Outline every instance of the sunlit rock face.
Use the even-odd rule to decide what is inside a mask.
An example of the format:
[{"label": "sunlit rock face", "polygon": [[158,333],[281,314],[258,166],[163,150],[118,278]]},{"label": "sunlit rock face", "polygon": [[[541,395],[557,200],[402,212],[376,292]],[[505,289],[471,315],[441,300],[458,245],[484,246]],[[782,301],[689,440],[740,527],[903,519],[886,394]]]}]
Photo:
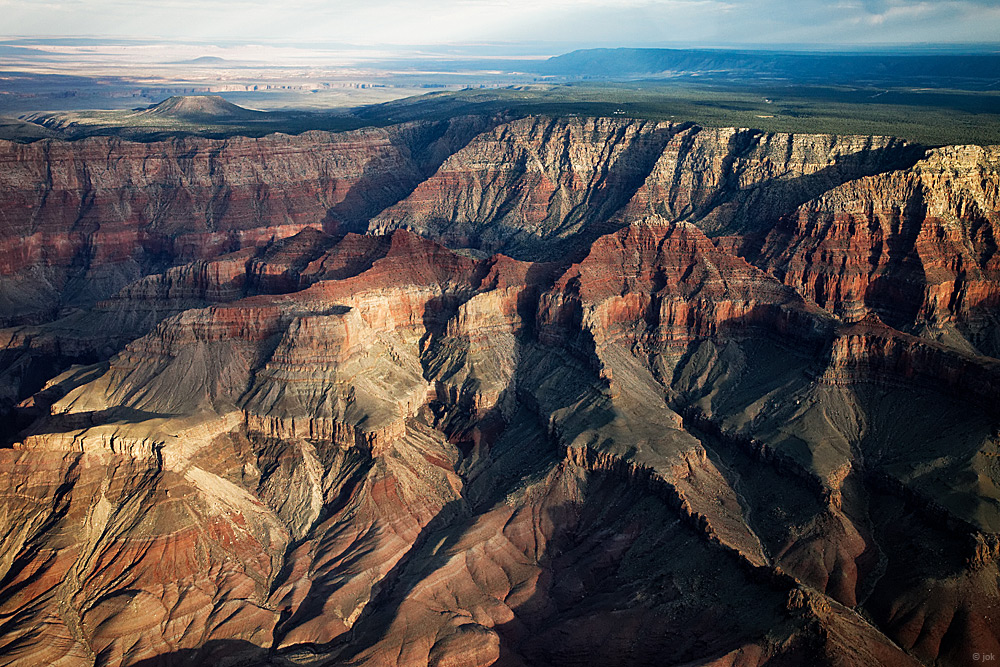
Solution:
[{"label": "sunlit rock face", "polygon": [[0,330],[0,659],[7,665],[859,665],[970,665],[974,654],[1000,654],[1000,489],[1000,376],[996,242],[1000,212],[1000,151],[986,146],[924,149],[887,138],[774,135],[617,119],[469,119],[345,133],[137,144],[100,139],[0,146],[0,292],[6,329]]}]

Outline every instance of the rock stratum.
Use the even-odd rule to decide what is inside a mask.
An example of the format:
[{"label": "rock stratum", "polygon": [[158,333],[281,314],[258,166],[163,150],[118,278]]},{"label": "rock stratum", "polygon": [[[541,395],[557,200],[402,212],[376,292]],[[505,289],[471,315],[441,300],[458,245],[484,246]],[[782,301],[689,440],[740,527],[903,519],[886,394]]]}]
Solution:
[{"label": "rock stratum", "polygon": [[0,665],[668,665],[967,665],[1000,650],[1000,327],[1000,147],[925,148],[888,138],[777,135],[624,119],[462,118],[343,133],[139,144],[105,139],[0,145],[0,415]]}]

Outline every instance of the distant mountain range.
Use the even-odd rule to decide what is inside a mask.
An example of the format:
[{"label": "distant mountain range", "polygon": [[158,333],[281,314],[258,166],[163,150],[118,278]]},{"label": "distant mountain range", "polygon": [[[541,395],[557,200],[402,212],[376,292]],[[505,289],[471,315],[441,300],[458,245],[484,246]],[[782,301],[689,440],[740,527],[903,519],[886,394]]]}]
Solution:
[{"label": "distant mountain range", "polygon": [[1000,86],[1000,54],[957,54],[817,53],[687,49],[611,48],[578,50],[537,63],[532,70],[543,74],[576,78],[612,78],[672,74],[709,74],[857,83],[867,80],[880,81],[891,79],[898,83],[930,84],[942,79],[978,82],[982,85]]}]

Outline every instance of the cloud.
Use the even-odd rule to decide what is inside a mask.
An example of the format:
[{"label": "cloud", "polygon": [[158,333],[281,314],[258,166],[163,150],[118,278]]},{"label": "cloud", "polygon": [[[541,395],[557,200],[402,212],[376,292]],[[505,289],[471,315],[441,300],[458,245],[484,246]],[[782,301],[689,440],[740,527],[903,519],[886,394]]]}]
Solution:
[{"label": "cloud", "polygon": [[1000,9],[993,0],[840,0],[833,2],[809,0],[427,0],[418,4],[408,0],[287,0],[279,4],[269,0],[0,0],[0,12],[5,17],[2,31],[12,35],[74,35],[156,37],[182,39],[320,40],[364,44],[429,44],[478,40],[622,43],[819,43],[826,44],[996,41],[1000,31]]}]

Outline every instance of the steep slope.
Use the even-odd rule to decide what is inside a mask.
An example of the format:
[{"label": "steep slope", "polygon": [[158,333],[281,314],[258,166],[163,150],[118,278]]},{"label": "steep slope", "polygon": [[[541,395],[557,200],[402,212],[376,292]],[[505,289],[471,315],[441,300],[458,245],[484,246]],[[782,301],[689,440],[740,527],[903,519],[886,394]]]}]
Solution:
[{"label": "steep slope", "polygon": [[794,211],[797,206],[849,180],[909,166],[923,154],[922,149],[890,138],[770,135],[753,130],[708,130],[688,125],[659,124],[624,119],[528,118],[510,122],[482,135],[447,160],[433,176],[419,186],[409,197],[377,216],[368,226],[373,233],[401,227],[428,234],[454,245],[538,259],[557,255],[568,249],[581,253],[595,237],[648,215],[695,222],[714,235],[733,231],[746,232]]},{"label": "steep slope", "polygon": [[813,301],[851,322],[873,314],[900,330],[935,339],[970,353],[997,355],[996,325],[990,314],[996,305],[995,244],[999,180],[995,147],[953,147],[928,150],[887,137],[766,134],[755,130],[662,126],[639,121],[529,118],[508,123],[480,136],[449,159],[408,197],[375,217],[368,226],[374,233],[402,227],[438,238],[452,246],[509,253],[520,258],[580,257],[597,236],[649,216],[694,223],[722,245],[775,275]]},{"label": "steep slope", "polygon": [[[437,123],[423,123],[337,134],[313,132],[294,137],[274,135],[260,139],[205,140],[192,138],[145,144],[105,139],[27,144],[0,143],[0,325],[30,325],[0,334],[0,423],[7,417],[12,405],[32,394],[62,366],[102,361],[176,308],[151,293],[145,305],[123,306],[112,298],[120,290],[143,290],[131,284],[146,275],[199,258],[207,263],[178,271],[242,273],[241,263],[269,250],[276,241],[313,226],[337,234],[362,227],[370,216],[404,196],[449,155],[494,120],[467,118]],[[283,289],[263,276],[253,276],[247,281],[224,288],[242,294]],[[173,271],[156,280],[170,284],[188,279]],[[189,300],[181,309],[196,305]]]},{"label": "steep slope", "polygon": [[606,228],[603,224],[640,185],[668,141],[679,128],[669,124],[620,119],[528,118],[510,122],[479,136],[463,150],[450,157],[431,178],[420,185],[406,200],[380,214],[368,225],[371,232],[379,233],[398,228],[411,229],[460,247],[472,247],[488,252],[503,251],[518,257],[544,259],[566,248],[582,249]]},{"label": "steep slope", "polygon": [[5,323],[45,320],[65,304],[85,304],[106,297],[142,275],[168,266],[256,245],[293,234],[308,226],[322,226],[328,231],[361,229],[369,217],[406,195],[448,155],[490,124],[486,119],[469,118],[437,123],[416,123],[384,129],[373,128],[338,134],[311,132],[299,136],[273,135],[258,139],[215,140],[188,138],[165,142],[135,143],[97,137],[74,142],[0,143],[0,224],[4,230],[0,250],[0,300]]},{"label": "steep slope", "polygon": [[[914,429],[894,433],[881,404],[904,390],[918,415],[925,402],[954,400],[967,390],[996,395],[1000,369],[883,328],[864,335],[907,350],[894,365],[899,374],[925,376],[928,385],[887,386],[883,363],[852,342],[859,334],[763,272],[715,247],[695,225],[652,220],[599,239],[583,261],[566,269],[504,258],[469,259],[402,231],[384,239],[349,236],[337,243],[306,231],[273,254],[277,266],[302,266],[299,291],[223,301],[222,291],[197,293],[220,301],[168,317],[104,366],[69,371],[35,399],[45,413],[4,456],[7,487],[34,491],[4,496],[5,516],[18,517],[3,553],[4,653],[24,662],[107,665],[219,660],[226,654],[264,662],[270,650],[292,662],[436,664],[650,664],[719,658],[760,665],[769,660],[834,660],[844,664],[916,664],[900,645],[921,657],[962,665],[963,636],[985,646],[998,629],[984,616],[1000,595],[987,580],[994,571],[995,491],[953,483],[978,467],[992,425],[989,409],[970,403],[946,412],[967,453],[946,476],[933,469],[942,445],[931,439],[914,449]],[[986,384],[967,389],[948,364],[970,364]],[[911,540],[942,554],[910,563]],[[266,257],[248,266],[246,275],[274,275]],[[949,599],[922,595],[923,584],[954,592]],[[907,539],[901,537],[897,504],[906,504]],[[311,277],[338,264],[339,278]]]},{"label": "steep slope", "polygon": [[872,313],[896,328],[924,335],[975,353],[1000,356],[995,316],[1000,265],[996,255],[996,239],[1000,230],[1000,153],[996,148],[954,147],[936,149],[908,171],[864,178],[844,184],[807,203],[768,232],[758,248],[748,249],[748,255],[816,302],[847,319],[857,321]]},{"label": "steep slope", "polygon": [[[227,163],[184,168],[207,182],[190,196],[161,180],[134,187],[72,188],[43,197],[28,187],[33,170],[108,163],[106,155],[80,157],[98,143],[52,144],[13,169],[11,220],[47,228],[66,245],[83,219],[118,229],[158,228],[121,212],[159,187],[180,205],[162,223],[163,261],[140,260],[132,241],[94,255],[86,271],[56,252],[22,257],[7,286],[37,270],[60,276],[67,310],[0,331],[0,368],[8,411],[0,457],[0,661],[13,665],[380,665],[716,664],[967,665],[974,654],[1000,653],[1000,491],[995,242],[1000,182],[994,148],[921,149],[884,138],[768,135],[752,131],[571,118],[403,127],[331,137],[315,151],[303,137],[212,143]],[[323,217],[268,230],[267,221],[285,219],[270,197],[210,224],[201,207],[217,179],[267,183],[277,147],[307,151],[274,172],[282,188],[356,180]],[[84,299],[66,290],[124,262],[139,265],[122,288],[95,285]],[[92,191],[93,213],[66,213],[54,201]],[[207,243],[240,230],[273,240]],[[367,221],[385,234],[342,233]],[[6,234],[0,241],[24,251],[31,241]],[[145,150],[125,143],[103,147],[120,155]],[[255,155],[229,160],[236,145],[254,146]]]}]

